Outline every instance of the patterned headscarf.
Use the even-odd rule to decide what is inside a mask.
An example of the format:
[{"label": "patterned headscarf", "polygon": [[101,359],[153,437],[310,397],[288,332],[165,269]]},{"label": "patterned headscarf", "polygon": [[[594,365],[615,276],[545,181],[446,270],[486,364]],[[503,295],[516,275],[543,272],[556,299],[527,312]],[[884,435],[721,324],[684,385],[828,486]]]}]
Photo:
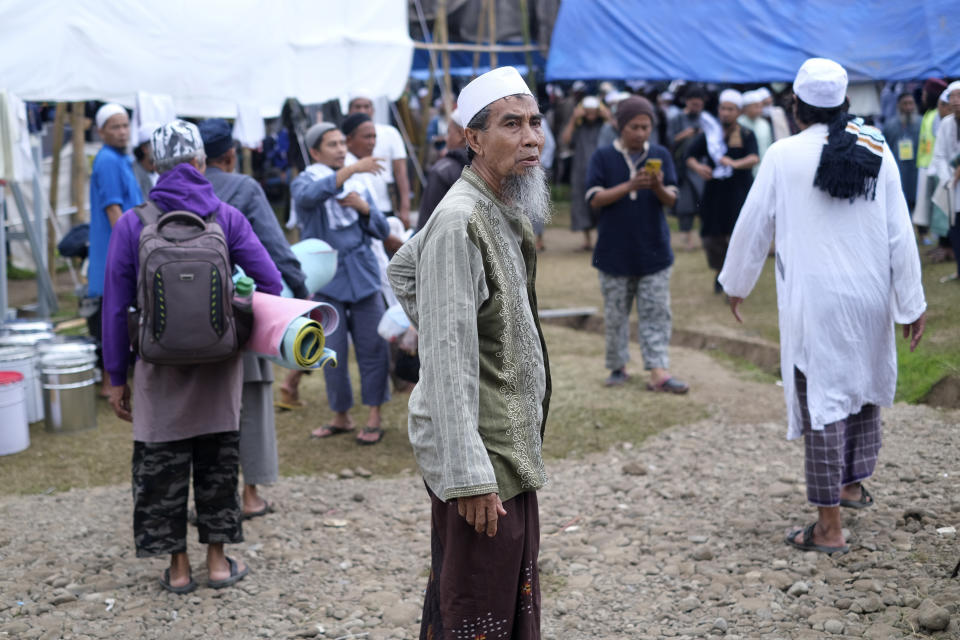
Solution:
[{"label": "patterned headscarf", "polygon": [[178,119],[165,124],[154,131],[152,137],[152,145],[155,162],[160,163],[166,160],[189,155],[204,151],[204,144],[199,130],[194,124]]}]

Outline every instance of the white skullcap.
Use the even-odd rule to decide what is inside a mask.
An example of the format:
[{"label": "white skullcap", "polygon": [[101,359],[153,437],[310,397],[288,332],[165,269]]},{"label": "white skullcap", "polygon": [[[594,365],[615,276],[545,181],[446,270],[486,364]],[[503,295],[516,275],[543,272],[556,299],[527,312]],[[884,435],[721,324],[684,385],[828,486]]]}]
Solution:
[{"label": "white skullcap", "polygon": [[137,143],[136,141],[137,146],[151,141],[153,132],[160,126],[156,123],[145,123],[140,126],[138,130]]},{"label": "white skullcap", "polygon": [[738,109],[742,108],[744,100],[743,99],[743,95],[738,91],[731,89],[725,89],[720,94],[718,102],[723,104],[724,102],[734,104]]},{"label": "white skullcap", "polygon": [[948,85],[941,96],[941,100],[944,102],[949,102],[949,96],[952,92],[960,90],[960,81],[954,81]]},{"label": "white skullcap", "polygon": [[107,103],[98,109],[95,117],[96,125],[98,130],[103,128],[109,118],[115,115],[122,114],[126,115],[126,110],[121,106],[115,103]]},{"label": "white skullcap", "polygon": [[752,91],[748,91],[743,93],[742,97],[742,101],[744,106],[761,103],[765,97],[759,90],[754,90]]},{"label": "white skullcap", "polygon": [[608,105],[612,105],[621,100],[620,96],[620,92],[616,90],[612,90],[605,93],[604,100]]},{"label": "white skullcap", "polygon": [[350,92],[348,100],[348,104],[353,102],[355,100],[361,98],[367,99],[372,102],[374,99],[373,92],[365,88],[358,88]]},{"label": "white skullcap", "polygon": [[463,88],[458,97],[457,105],[460,116],[459,122],[465,129],[475,115],[487,106],[496,101],[505,97],[518,94],[533,95],[520,74],[514,67],[507,66],[492,70],[476,78]]},{"label": "white skullcap", "polygon": [[600,102],[598,98],[594,96],[586,96],[582,102],[582,106],[586,109],[594,109],[599,108]]},{"label": "white skullcap", "polygon": [[814,107],[823,108],[833,108],[841,106],[845,100],[848,81],[847,73],[843,67],[834,61],[823,58],[810,58],[803,63],[798,72],[793,85],[794,92],[800,100]]},{"label": "white skullcap", "polygon": [[754,91],[760,96],[761,100],[773,97],[771,91],[766,87],[760,87]]},{"label": "white skullcap", "polygon": [[672,102],[674,99],[674,94],[668,90],[660,93],[657,98],[659,102],[659,100],[667,100]]},{"label": "white skullcap", "polygon": [[204,151],[204,144],[198,128],[194,124],[178,119],[170,122],[153,131],[151,141],[155,161],[159,162]]}]

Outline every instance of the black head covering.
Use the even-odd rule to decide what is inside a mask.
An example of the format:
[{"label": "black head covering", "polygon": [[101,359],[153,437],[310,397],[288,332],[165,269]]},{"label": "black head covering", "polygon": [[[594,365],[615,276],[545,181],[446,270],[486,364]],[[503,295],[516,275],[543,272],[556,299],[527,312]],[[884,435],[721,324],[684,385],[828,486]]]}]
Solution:
[{"label": "black head covering", "polygon": [[371,121],[371,117],[366,114],[357,112],[346,117],[342,123],[340,129],[345,136],[350,136],[362,123]]}]

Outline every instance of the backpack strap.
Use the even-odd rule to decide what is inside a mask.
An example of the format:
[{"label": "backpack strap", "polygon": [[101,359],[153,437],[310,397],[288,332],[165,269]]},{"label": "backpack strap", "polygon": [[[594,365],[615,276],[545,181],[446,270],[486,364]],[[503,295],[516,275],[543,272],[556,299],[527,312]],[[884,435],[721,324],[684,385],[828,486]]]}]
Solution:
[{"label": "backpack strap", "polygon": [[135,212],[144,227],[145,227],[151,224],[156,224],[163,213],[152,200],[148,199],[142,204],[133,208]]}]

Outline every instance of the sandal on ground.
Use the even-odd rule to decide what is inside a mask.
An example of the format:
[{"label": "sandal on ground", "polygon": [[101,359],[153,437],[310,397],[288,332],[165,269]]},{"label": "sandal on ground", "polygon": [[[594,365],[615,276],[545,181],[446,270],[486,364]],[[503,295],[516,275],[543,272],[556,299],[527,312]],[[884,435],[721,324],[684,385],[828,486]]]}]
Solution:
[{"label": "sandal on ground", "polygon": [[951,273],[950,275],[944,276],[939,279],[939,283],[943,284],[958,280],[958,273]]},{"label": "sandal on ground", "polygon": [[[380,427],[376,427],[366,426],[358,434],[356,440],[359,445],[373,445],[378,443],[384,438],[384,430]],[[375,439],[362,439],[363,435],[370,436],[375,436]]]},{"label": "sandal on ground", "polygon": [[354,430],[354,426],[344,427],[336,425],[330,424],[321,427],[311,433],[310,437],[320,439],[351,432]]},{"label": "sandal on ground", "polygon": [[244,512],[240,515],[242,520],[247,520],[258,517],[263,516],[274,511],[273,505],[268,501],[264,500],[264,506],[260,509],[256,511],[250,512]]},{"label": "sandal on ground", "polygon": [[689,390],[689,385],[682,381],[672,377],[671,377],[657,385],[648,382],[646,388],[651,391],[660,392],[667,392],[677,394],[686,394]]},{"label": "sandal on ground", "polygon": [[306,402],[300,399],[297,392],[292,393],[287,389],[283,387],[279,387],[280,396],[279,400],[275,400],[274,405],[279,408],[289,410],[297,410],[306,407]]},{"label": "sandal on ground", "polygon": [[874,501],[872,496],[865,487],[861,483],[860,488],[861,491],[859,500],[840,499],[840,506],[855,509],[862,509],[874,506]]},{"label": "sandal on ground", "polygon": [[608,387],[620,386],[628,382],[631,376],[622,368],[617,370],[612,371],[609,377],[604,381],[604,385]]},{"label": "sandal on ground", "polygon": [[230,570],[230,577],[220,580],[209,580],[208,585],[210,588],[217,589],[228,587],[242,580],[249,572],[249,567],[246,565],[242,571],[238,571],[238,566],[235,560],[229,557],[226,557]]},{"label": "sandal on ground", "polygon": [[192,592],[197,588],[197,584],[193,579],[191,574],[189,581],[187,584],[180,586],[173,586],[170,582],[170,568],[165,569],[162,577],[159,581],[162,587],[166,590],[179,595],[187,594]]},{"label": "sandal on ground", "polygon": [[[805,551],[814,551],[829,554],[839,553],[840,554],[846,554],[849,550],[849,546],[845,545],[836,547],[816,544],[813,540],[816,523],[812,523],[803,529],[797,529],[790,532],[785,538],[785,542],[792,547]],[[795,537],[802,533],[803,535],[802,542],[796,542]]]}]

